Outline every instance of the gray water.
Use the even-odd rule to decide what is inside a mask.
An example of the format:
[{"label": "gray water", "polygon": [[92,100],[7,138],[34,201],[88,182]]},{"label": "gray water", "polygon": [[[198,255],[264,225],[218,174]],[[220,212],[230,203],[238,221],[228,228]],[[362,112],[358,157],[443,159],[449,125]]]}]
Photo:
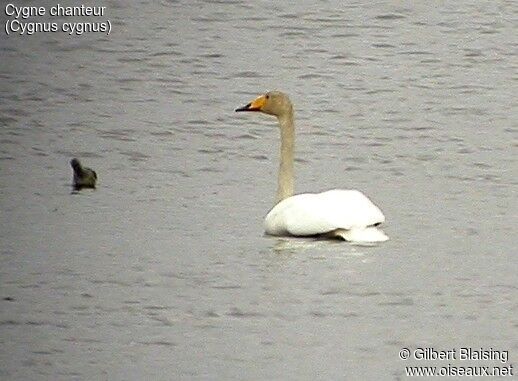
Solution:
[{"label": "gray water", "polygon": [[[0,379],[5,380],[316,380],[405,380],[404,365],[447,365],[443,362],[404,362],[397,357],[400,348],[491,348],[509,351],[510,363],[518,367],[517,194],[517,4],[513,1],[398,2],[342,1],[300,2],[296,5],[262,1],[142,1],[138,4],[113,0],[89,5],[104,5],[113,31],[72,36],[58,32],[19,36],[0,33],[0,250]],[[295,103],[297,127],[297,193],[337,188],[359,188],[384,210],[389,241],[370,248],[335,242],[264,237],[262,222],[275,197],[279,136],[274,118],[232,111],[271,88],[286,91]],[[99,173],[98,189],[71,194],[71,157],[77,157]],[[8,18],[1,9],[2,28]],[[51,1],[28,3],[51,6]]]}]

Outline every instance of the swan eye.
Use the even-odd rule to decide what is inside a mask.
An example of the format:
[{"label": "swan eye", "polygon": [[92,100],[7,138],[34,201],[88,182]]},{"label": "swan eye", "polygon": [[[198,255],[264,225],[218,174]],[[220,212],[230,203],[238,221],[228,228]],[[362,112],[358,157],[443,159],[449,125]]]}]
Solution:
[{"label": "swan eye", "polygon": [[267,99],[267,101],[270,97],[267,93],[265,97]]}]

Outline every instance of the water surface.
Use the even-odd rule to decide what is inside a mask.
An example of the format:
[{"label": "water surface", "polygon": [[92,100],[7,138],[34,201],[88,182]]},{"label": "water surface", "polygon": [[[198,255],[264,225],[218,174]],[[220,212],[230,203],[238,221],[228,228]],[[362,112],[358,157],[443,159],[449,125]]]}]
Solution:
[{"label": "water surface", "polygon": [[[510,350],[511,362],[518,359],[517,237],[517,190],[516,24],[517,3],[463,1],[440,4],[326,1],[285,5],[262,1],[167,1],[132,4],[106,0],[107,16],[114,25],[111,35],[68,36],[61,33],[0,37],[0,250],[0,375],[3,380],[79,379],[384,380],[405,378],[399,349],[425,346],[446,349],[465,346]],[[359,247],[343,243],[263,237],[262,220],[274,201],[279,136],[275,121],[267,116],[234,114],[233,110],[269,88],[287,91],[295,104],[297,124],[297,191],[320,191],[336,187],[362,189],[384,210],[390,242],[374,247]],[[71,195],[69,160],[76,155],[98,172],[99,189]]]}]

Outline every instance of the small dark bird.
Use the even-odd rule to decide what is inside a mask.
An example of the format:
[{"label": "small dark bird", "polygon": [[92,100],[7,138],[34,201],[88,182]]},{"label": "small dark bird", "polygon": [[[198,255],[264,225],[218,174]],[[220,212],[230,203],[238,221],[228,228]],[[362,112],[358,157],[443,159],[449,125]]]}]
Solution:
[{"label": "small dark bird", "polygon": [[73,181],[73,185],[76,190],[79,190],[83,188],[95,188],[96,183],[97,179],[97,175],[95,171],[87,167],[83,167],[77,158],[73,158],[70,163],[72,167],[74,172]]}]

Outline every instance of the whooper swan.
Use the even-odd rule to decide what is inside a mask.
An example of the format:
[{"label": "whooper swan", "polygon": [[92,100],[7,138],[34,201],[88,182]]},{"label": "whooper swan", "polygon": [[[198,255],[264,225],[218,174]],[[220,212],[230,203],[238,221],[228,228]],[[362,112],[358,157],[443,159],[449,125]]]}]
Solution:
[{"label": "whooper swan", "polygon": [[267,234],[278,236],[322,236],[332,238],[339,238],[352,242],[381,242],[389,239],[378,226],[386,220],[383,214],[361,191],[336,189],[316,194],[308,193],[293,195],[294,189],[294,141],[295,135],[293,106],[288,96],[280,91],[272,91],[258,97],[250,103],[234,111],[255,111],[276,116],[279,123],[281,135],[280,166],[278,176],[277,203],[270,211],[265,218],[265,230]]}]

